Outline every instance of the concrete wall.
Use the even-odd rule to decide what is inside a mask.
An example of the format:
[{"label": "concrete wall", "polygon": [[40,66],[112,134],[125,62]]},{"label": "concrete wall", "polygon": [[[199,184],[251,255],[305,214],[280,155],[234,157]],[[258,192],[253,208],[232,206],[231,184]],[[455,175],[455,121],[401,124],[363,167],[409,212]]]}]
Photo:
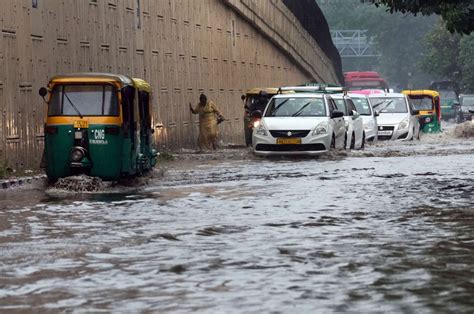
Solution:
[{"label": "concrete wall", "polygon": [[280,0],[258,1],[242,0],[7,0],[1,0],[0,17],[0,160],[7,160],[12,168],[37,167],[42,153],[45,106],[36,90],[46,85],[50,77],[57,74],[86,71],[119,73],[146,79],[153,87],[154,124],[163,124],[162,129],[155,133],[157,146],[167,149],[194,147],[197,140],[197,117],[188,112],[188,102],[198,102],[198,95],[203,92],[216,102],[228,120],[221,127],[221,138],[226,143],[243,144],[243,109],[240,96],[246,89],[257,86],[276,86],[299,83],[314,79],[331,82],[337,81],[337,75],[325,56],[312,39],[302,28]]}]

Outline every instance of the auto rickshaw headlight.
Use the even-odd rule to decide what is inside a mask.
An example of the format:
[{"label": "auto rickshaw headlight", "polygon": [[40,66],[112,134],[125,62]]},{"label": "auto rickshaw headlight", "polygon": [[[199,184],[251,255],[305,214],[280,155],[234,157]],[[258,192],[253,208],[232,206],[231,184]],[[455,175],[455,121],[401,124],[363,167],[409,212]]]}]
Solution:
[{"label": "auto rickshaw headlight", "polygon": [[425,119],[425,123],[430,123],[431,121],[431,117],[426,117]]},{"label": "auto rickshaw headlight", "polygon": [[75,148],[71,150],[70,157],[71,161],[76,162],[80,162],[84,157],[84,150],[83,150],[79,148]]}]

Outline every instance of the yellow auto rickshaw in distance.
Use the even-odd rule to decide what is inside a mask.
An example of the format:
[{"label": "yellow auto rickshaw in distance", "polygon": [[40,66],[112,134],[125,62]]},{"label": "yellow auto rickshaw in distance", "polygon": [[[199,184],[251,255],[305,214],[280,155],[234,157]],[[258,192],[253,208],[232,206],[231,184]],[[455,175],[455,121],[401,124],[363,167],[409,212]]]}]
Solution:
[{"label": "yellow auto rickshaw in distance", "polygon": [[425,133],[437,133],[442,131],[441,124],[441,108],[440,95],[437,91],[431,90],[405,90],[401,92],[407,95],[411,101],[413,108],[414,109],[419,111],[419,119],[421,131]]}]

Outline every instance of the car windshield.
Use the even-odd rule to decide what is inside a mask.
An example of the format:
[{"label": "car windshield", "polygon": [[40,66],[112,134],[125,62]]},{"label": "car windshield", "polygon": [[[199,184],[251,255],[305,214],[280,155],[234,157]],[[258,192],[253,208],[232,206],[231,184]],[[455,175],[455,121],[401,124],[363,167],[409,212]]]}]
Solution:
[{"label": "car windshield", "polygon": [[457,98],[457,96],[455,92],[450,90],[440,90],[439,92],[442,99],[452,100],[456,100]]},{"label": "car windshield", "polygon": [[462,102],[462,106],[474,106],[474,97],[465,97],[467,96],[463,97]]},{"label": "car windshield", "polygon": [[326,116],[326,109],[324,101],[322,98],[308,97],[297,97],[293,98],[274,98],[270,101],[268,105],[265,113],[265,117],[315,117]]},{"label": "car windshield", "polygon": [[407,113],[408,111],[407,102],[406,104],[405,98],[399,97],[370,97],[370,101],[374,109],[381,113]]},{"label": "car windshield", "polygon": [[427,96],[425,96],[421,97],[411,98],[411,101],[415,110],[432,110],[433,108],[433,102],[431,97]]},{"label": "car windshield", "polygon": [[368,100],[365,98],[352,98],[352,100],[356,108],[358,113],[361,115],[369,116],[373,113],[371,113],[371,109]]},{"label": "car windshield", "polygon": [[115,88],[111,85],[86,85],[76,84],[74,85],[56,85],[53,89],[48,111],[48,116],[118,116],[119,112],[117,93]]}]

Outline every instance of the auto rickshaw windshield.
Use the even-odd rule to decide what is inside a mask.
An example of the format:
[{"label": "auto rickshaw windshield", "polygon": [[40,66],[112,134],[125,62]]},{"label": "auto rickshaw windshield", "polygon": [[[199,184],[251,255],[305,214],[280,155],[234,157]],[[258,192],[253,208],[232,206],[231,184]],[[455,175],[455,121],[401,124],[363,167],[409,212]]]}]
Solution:
[{"label": "auto rickshaw windshield", "polygon": [[107,84],[103,85],[91,84],[87,85],[79,84],[64,85],[63,84],[54,86],[48,111],[48,116],[74,116],[78,115],[85,116],[119,116],[118,100],[116,88],[114,86]]}]

